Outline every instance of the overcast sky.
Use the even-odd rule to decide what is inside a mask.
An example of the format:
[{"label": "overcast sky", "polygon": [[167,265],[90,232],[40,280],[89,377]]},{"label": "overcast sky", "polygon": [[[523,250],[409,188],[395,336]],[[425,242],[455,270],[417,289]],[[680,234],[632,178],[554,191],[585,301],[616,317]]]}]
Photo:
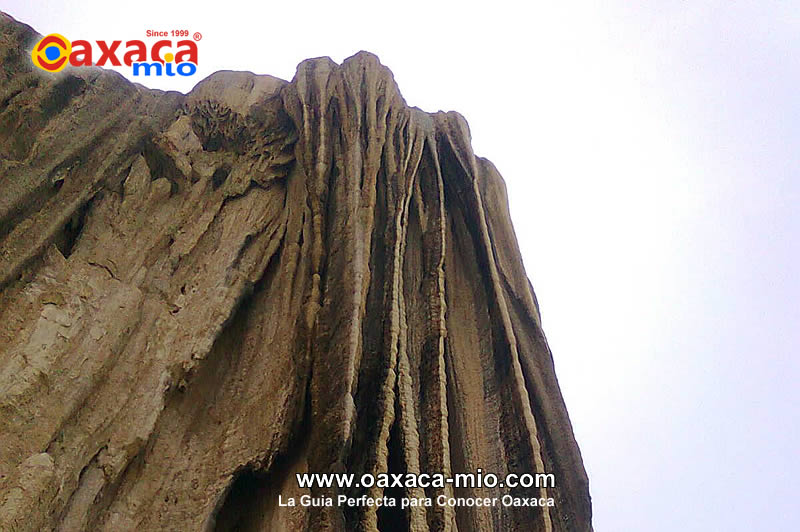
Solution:
[{"label": "overcast sky", "polygon": [[800,178],[800,6],[797,2],[675,1],[626,2],[534,2],[522,11],[523,2],[252,2],[80,2],[1,0],[0,8],[44,34],[59,33],[70,39],[141,39],[147,29],[201,32],[198,75],[151,86],[185,91],[216,69],[246,70],[291,79],[298,61],[326,54],[338,62],[363,48],[376,53],[392,71],[408,103],[429,111],[458,110],[470,121],[475,152],[494,161],[507,183],[514,224],[527,268],[539,300],[558,375],[589,476],[596,531],[800,531],[800,287],[798,261]]}]

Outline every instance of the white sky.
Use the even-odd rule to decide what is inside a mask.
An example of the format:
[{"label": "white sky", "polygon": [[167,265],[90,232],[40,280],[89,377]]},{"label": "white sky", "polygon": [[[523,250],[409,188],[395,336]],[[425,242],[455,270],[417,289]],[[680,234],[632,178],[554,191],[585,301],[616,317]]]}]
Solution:
[{"label": "white sky", "polygon": [[182,85],[149,85],[188,91],[196,81],[219,69],[247,70],[291,79],[299,60],[326,54],[338,62],[362,48],[376,53],[392,70],[407,101],[427,111],[458,109],[470,122],[476,152],[493,160],[507,182],[515,228],[530,277],[538,295],[561,386],[588,471],[597,531],[800,531],[798,479],[800,472],[800,283],[798,277],[800,118],[800,4],[795,2],[671,1],[549,2],[436,2],[217,2],[80,2],[4,0],[0,8],[44,34],[58,32],[70,39],[141,39],[147,29],[201,31],[199,72]]}]

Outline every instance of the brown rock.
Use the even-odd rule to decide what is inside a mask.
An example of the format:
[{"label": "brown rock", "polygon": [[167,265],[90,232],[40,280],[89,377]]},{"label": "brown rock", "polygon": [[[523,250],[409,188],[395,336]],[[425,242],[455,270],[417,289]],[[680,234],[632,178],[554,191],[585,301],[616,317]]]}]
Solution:
[{"label": "brown rock", "polygon": [[[526,277],[510,221],[503,181],[489,161],[473,155],[467,123],[456,113],[429,114],[406,106],[389,70],[364,51],[338,65],[326,58],[303,61],[291,82],[240,72],[218,72],[185,95],[149,90],[100,69],[68,69],[56,76],[36,71],[25,57],[38,36],[29,28],[0,13],[0,501],[0,530],[551,530],[584,531],[592,528],[588,483],[559,390],[534,295]],[[553,473],[557,485],[545,488],[299,488],[294,473],[475,473],[479,468],[485,473]],[[393,497],[553,497],[555,507],[419,507],[407,508],[278,506],[278,499],[304,495]]]}]

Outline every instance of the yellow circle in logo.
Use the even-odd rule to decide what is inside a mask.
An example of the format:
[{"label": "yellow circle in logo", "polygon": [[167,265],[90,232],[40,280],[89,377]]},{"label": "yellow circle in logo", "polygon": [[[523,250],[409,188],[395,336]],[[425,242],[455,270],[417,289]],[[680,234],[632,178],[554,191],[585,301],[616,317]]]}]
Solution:
[{"label": "yellow circle in logo", "polygon": [[59,72],[67,65],[71,49],[71,45],[70,41],[61,35],[53,33],[44,37],[36,44],[31,52],[31,57],[34,65],[48,72]]},{"label": "yellow circle in logo", "polygon": [[167,62],[172,62],[174,58],[174,55],[171,53],[166,53],[164,56],[164,60]]}]

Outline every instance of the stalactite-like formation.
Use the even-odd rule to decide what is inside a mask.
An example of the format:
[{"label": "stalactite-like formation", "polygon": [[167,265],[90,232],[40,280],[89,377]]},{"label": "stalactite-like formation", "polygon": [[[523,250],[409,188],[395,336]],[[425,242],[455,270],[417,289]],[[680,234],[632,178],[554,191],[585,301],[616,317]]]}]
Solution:
[{"label": "stalactite-like formation", "polygon": [[[70,69],[57,76],[34,72],[25,54],[38,37],[28,28],[0,14],[0,530],[241,530],[584,531],[592,528],[586,476],[557,383],[534,296],[523,268],[509,216],[504,183],[490,162],[473,155],[467,123],[456,113],[428,114],[406,105],[390,73],[373,55],[361,52],[338,66],[327,58],[304,61],[292,81],[225,71],[208,78],[187,95],[147,90],[101,69]],[[508,473],[553,473],[556,487],[300,488],[295,473],[471,473],[480,470],[502,477]],[[276,501],[306,494],[316,497],[500,497],[555,498],[554,507],[284,507]]]}]

